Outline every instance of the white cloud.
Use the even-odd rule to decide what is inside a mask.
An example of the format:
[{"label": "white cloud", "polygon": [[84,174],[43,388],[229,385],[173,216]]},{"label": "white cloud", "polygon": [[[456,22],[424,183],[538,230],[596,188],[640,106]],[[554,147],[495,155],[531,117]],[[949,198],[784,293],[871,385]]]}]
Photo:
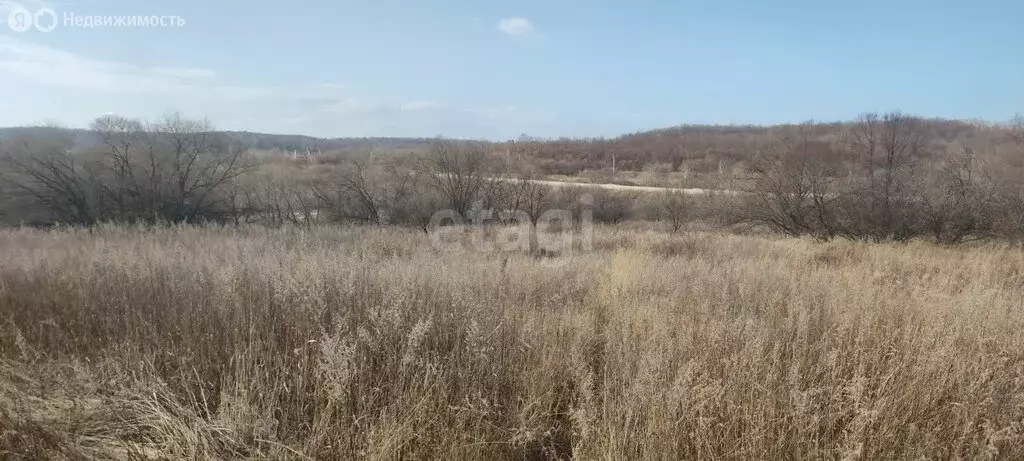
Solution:
[{"label": "white cloud", "polygon": [[240,96],[247,96],[264,91],[258,88],[245,88],[225,84],[214,70],[173,67],[150,67],[118,62],[88,59],[75,54],[40,45],[34,44],[8,37],[0,36],[0,72],[22,78],[33,83],[95,91],[124,93],[147,92],[203,91]]},{"label": "white cloud", "polygon": [[442,104],[434,101],[411,101],[409,102],[403,103],[400,107],[401,110],[406,111],[419,111],[431,109],[435,109],[442,108]]},{"label": "white cloud", "polygon": [[0,91],[6,110],[0,112],[0,126],[20,125],[55,118],[68,126],[85,127],[97,116],[107,113],[150,119],[172,111],[180,111],[187,116],[207,117],[222,129],[301,134],[326,137],[363,136],[443,136],[503,139],[525,132],[536,133],[550,128],[551,114],[519,108],[456,107],[437,100],[416,99],[394,102],[376,100],[354,93],[352,89],[337,83],[313,83],[283,86],[264,86],[242,83],[214,69],[167,66],[147,66],[121,61],[101,60],[0,34]]},{"label": "white cloud", "polygon": [[499,21],[497,28],[498,31],[507,35],[514,36],[528,36],[533,35],[537,32],[534,26],[528,19],[521,17],[509,17]]}]

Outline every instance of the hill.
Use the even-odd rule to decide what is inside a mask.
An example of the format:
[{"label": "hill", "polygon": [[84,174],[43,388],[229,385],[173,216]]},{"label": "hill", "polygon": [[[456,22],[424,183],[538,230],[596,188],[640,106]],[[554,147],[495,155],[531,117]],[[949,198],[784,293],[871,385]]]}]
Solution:
[{"label": "hill", "polygon": [[[823,151],[835,150],[835,144],[854,127],[856,121],[763,126],[747,125],[724,126],[720,125],[683,125],[628,134],[608,139],[572,139],[566,138],[532,143],[528,152],[550,171],[565,174],[577,174],[583,170],[610,168],[613,154],[617,169],[638,171],[658,165],[676,170],[688,163],[691,171],[708,172],[718,169],[723,162],[728,164],[748,162],[769,151],[782,140],[805,134],[813,142],[820,143]],[[922,133],[934,151],[956,144],[987,143],[998,146],[1011,140],[1006,126],[988,123],[940,119],[921,119]],[[831,151],[821,155],[833,155]]]},{"label": "hill", "polygon": [[[266,151],[304,151],[308,149],[314,151],[347,151],[373,149],[390,151],[401,150],[414,150],[428,146],[432,139],[391,137],[381,138],[320,138],[302,135],[290,135],[259,133],[244,131],[219,131],[237,140],[251,149]],[[41,126],[43,127],[16,127],[0,128],[0,141],[28,136],[32,137],[47,136],[70,136],[76,149],[86,149],[98,146],[102,143],[98,133],[92,130]]]},{"label": "hill", "polygon": [[[638,178],[628,172],[679,173],[688,178],[694,175],[740,176],[759,158],[776,150],[783,140],[803,137],[813,144],[814,155],[832,159],[838,167],[850,162],[852,157],[842,149],[842,141],[856,126],[856,121],[770,125],[682,125],[627,134],[610,138],[573,138],[541,139],[524,136],[514,141],[483,143],[492,151],[546,176],[584,177],[589,180],[637,182],[646,185],[662,185],[667,179]],[[292,153],[314,152],[339,153],[363,151],[406,152],[427,150],[435,138],[378,137],[356,138],[320,138],[302,135],[274,134],[243,131],[222,131],[254,151]],[[1014,140],[1009,126],[985,122],[919,118],[921,134],[927,141],[928,153],[935,155],[967,145],[980,152],[998,155]],[[76,148],[83,149],[98,146],[101,142],[96,131],[47,127],[0,128],[0,141],[17,137],[60,134],[72,136]],[[611,177],[612,169],[626,177]],[[1021,159],[999,159],[1019,163]]]}]

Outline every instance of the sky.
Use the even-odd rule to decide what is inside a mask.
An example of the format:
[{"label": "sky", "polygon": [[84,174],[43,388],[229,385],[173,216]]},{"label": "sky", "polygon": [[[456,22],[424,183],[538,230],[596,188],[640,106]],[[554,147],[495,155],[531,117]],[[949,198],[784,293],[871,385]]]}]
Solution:
[{"label": "sky", "polygon": [[[607,136],[688,123],[751,124],[846,120],[868,111],[902,110],[924,116],[1003,121],[1024,110],[1024,1],[867,0],[840,2],[813,0],[645,0],[445,1],[411,0],[338,1],[184,0],[156,2],[117,0],[0,0],[0,126],[52,123],[85,128],[95,117],[110,113],[153,120],[171,112],[210,120],[217,128],[328,137],[375,136],[453,137],[504,140],[524,134],[539,137]],[[165,17],[164,26],[117,24],[116,19],[139,15]],[[91,28],[89,18],[108,18]]]}]

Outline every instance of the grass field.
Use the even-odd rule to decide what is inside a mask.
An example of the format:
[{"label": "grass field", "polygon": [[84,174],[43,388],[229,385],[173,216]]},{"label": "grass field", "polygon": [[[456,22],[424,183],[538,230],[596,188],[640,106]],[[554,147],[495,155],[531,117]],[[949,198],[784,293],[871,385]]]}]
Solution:
[{"label": "grass field", "polygon": [[1024,459],[1024,250],[1001,243],[947,248],[925,244],[881,245],[697,233],[676,236],[635,228],[598,227],[591,251],[552,265],[523,253],[438,252],[421,231],[365,228],[263,229],[102,227],[92,230],[0,230],[0,459],[505,459],[656,460],[701,459]]}]

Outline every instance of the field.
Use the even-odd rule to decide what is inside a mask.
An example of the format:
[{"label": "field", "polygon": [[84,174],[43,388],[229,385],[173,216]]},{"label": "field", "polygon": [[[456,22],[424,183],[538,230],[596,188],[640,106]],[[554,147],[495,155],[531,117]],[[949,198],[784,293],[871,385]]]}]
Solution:
[{"label": "field", "polygon": [[394,228],[123,227],[101,226],[91,229],[0,229],[0,459],[446,459],[450,460],[903,459],[1024,459],[1024,250],[1001,242],[947,247],[925,243],[870,244],[696,232],[676,236],[636,226],[597,227],[591,251],[544,259],[520,252],[438,251],[424,232]]}]

